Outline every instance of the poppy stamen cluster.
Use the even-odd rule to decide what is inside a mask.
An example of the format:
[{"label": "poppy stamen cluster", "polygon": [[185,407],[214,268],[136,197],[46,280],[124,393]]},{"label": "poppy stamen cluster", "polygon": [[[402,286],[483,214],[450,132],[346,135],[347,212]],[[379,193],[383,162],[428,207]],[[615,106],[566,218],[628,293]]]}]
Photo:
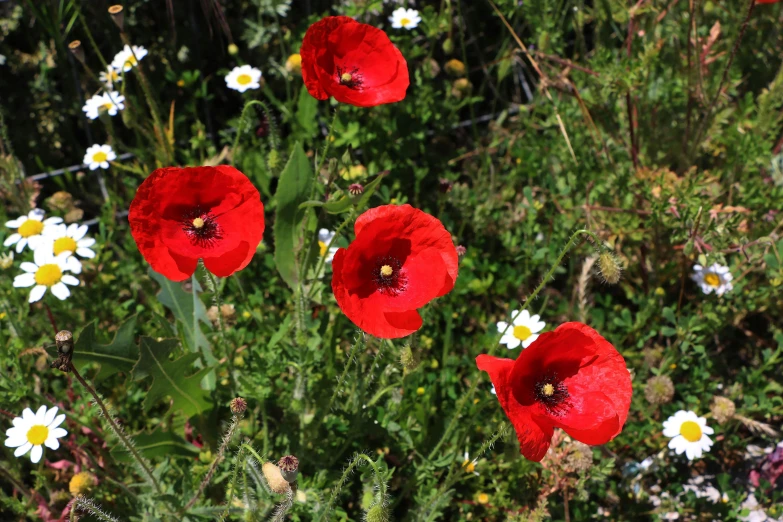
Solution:
[{"label": "poppy stamen cluster", "polygon": [[205,211],[200,208],[197,208],[192,211],[187,212],[182,225],[183,231],[193,244],[203,248],[210,248],[216,245],[222,237],[220,226],[215,218],[207,211]]},{"label": "poppy stamen cluster", "polygon": [[390,256],[384,256],[375,261],[373,268],[373,280],[377,286],[377,290],[385,295],[394,296],[404,291],[407,285],[407,279],[401,271],[402,264],[397,258]]},{"label": "poppy stamen cluster", "polygon": [[536,400],[541,403],[550,414],[557,416],[565,415],[570,406],[568,401],[569,393],[567,387],[564,382],[558,378],[556,373],[546,375],[534,385],[534,395]]},{"label": "poppy stamen cluster", "polygon": [[358,72],[359,70],[355,67],[349,71],[339,66],[337,68],[337,74],[339,83],[352,89],[361,89],[363,81],[362,75]]}]

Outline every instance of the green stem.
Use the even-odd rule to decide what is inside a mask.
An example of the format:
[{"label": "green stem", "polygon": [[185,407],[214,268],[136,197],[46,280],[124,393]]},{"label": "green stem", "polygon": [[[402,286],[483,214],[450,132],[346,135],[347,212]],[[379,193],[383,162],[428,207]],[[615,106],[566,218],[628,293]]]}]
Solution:
[{"label": "green stem", "polygon": [[348,353],[348,358],[346,362],[342,373],[333,392],[326,411],[330,413],[340,389],[345,380],[346,377],[356,353],[357,349],[367,341],[363,332],[359,332],[358,336]]},{"label": "green stem", "polygon": [[331,510],[342,488],[353,470],[365,460],[371,467],[376,477],[376,481],[379,488],[385,490],[385,486],[383,483],[382,477],[378,468],[373,460],[363,453],[360,453],[355,455],[346,468],[337,484],[332,490],[332,494],[327,504],[321,512],[315,522],[320,522]]},{"label": "green stem", "polygon": [[247,118],[247,113],[251,107],[257,105],[261,106],[269,123],[270,133],[270,141],[273,147],[275,146],[276,138],[275,130],[271,119],[270,112],[266,104],[259,100],[252,100],[245,104],[240,115],[235,138],[231,148],[232,156],[232,163],[234,162],[235,158],[234,154],[239,144],[240,139],[245,130]]},{"label": "green stem", "polygon": [[[517,313],[507,325],[503,332],[500,333],[500,337],[493,337],[494,343],[489,349],[488,354],[492,356],[499,345],[498,339],[503,337],[519,315],[528,308],[529,304],[536,299],[539,294],[553,276],[556,270],[566,255],[581,235],[585,235],[593,239],[599,248],[603,248],[601,239],[593,233],[585,229],[580,229],[575,232],[561,251],[555,262],[539,284],[528,298],[522,303]],[[467,403],[473,396],[478,386],[480,379],[474,379],[472,384],[468,391],[461,397],[457,404],[456,411],[443,435],[436,445],[430,453],[427,460],[431,461],[436,456],[438,451],[451,435],[456,426],[463,409]]]}]

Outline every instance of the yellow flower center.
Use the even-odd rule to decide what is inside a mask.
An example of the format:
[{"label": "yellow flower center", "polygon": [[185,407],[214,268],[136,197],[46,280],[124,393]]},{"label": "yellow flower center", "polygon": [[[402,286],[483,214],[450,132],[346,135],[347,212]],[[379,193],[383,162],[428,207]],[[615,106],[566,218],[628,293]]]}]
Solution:
[{"label": "yellow flower center", "polygon": [[527,326],[522,325],[518,326],[515,326],[513,332],[514,337],[522,341],[524,341],[530,337],[532,333],[530,329]]},{"label": "yellow flower center", "polygon": [[287,61],[290,66],[295,67],[300,66],[301,64],[302,59],[300,54],[293,54],[291,55],[290,55]]},{"label": "yellow flower center", "polygon": [[252,79],[248,74],[242,74],[237,77],[237,83],[241,85],[246,85],[250,83],[251,83]]},{"label": "yellow flower center", "polygon": [[93,474],[84,471],[74,475],[69,483],[69,489],[72,495],[76,496],[87,493],[95,483]]},{"label": "yellow flower center", "polygon": [[328,247],[328,245],[324,242],[322,241],[318,241],[318,243],[320,251],[320,256],[324,256],[326,254]]},{"label": "yellow flower center", "polygon": [[463,466],[468,473],[473,473],[475,470],[475,463],[472,461],[466,460],[463,462]]},{"label": "yellow flower center", "polygon": [[687,441],[692,442],[697,442],[701,439],[702,435],[702,431],[700,426],[697,422],[693,421],[686,421],[682,423],[680,429],[680,433]]},{"label": "yellow flower center", "polygon": [[192,222],[193,226],[197,229],[199,229],[203,227],[205,223],[203,219],[200,217],[196,217]]},{"label": "yellow flower center", "polygon": [[389,265],[383,265],[380,270],[380,275],[383,277],[390,277],[393,273],[393,268]]},{"label": "yellow flower center", "polygon": [[407,18],[402,18],[400,21],[401,26],[405,27],[411,23],[411,20]]},{"label": "yellow flower center", "polygon": [[352,82],[353,78],[352,74],[347,72],[342,74],[340,77],[341,83],[348,84]]},{"label": "yellow flower center", "polygon": [[62,272],[60,268],[57,264],[46,264],[37,269],[34,277],[37,285],[52,286],[60,281],[62,277]]},{"label": "yellow flower center", "polygon": [[97,163],[101,163],[107,160],[107,155],[105,152],[101,151],[94,154],[93,158],[93,162]]},{"label": "yellow flower center", "polygon": [[64,252],[75,252],[77,248],[77,243],[73,238],[69,237],[61,237],[54,241],[53,251],[56,256]]},{"label": "yellow flower center", "polygon": [[37,220],[32,219],[28,219],[18,228],[18,232],[22,237],[27,238],[32,236],[39,235],[42,231],[44,226],[42,222]]},{"label": "yellow flower center", "polygon": [[555,391],[555,390],[554,386],[550,383],[546,383],[541,389],[541,393],[546,396],[548,397],[553,395]]},{"label": "yellow flower center", "polygon": [[477,498],[477,501],[481,504],[487,504],[489,501],[489,495],[485,493],[480,493]]},{"label": "yellow flower center", "polygon": [[110,110],[113,106],[114,105],[110,102],[105,102],[101,107],[106,110]]},{"label": "yellow flower center", "polygon": [[720,282],[721,282],[720,278],[717,274],[710,272],[711,273],[708,273],[704,276],[704,280],[709,286],[716,287],[720,286]]},{"label": "yellow flower center", "polygon": [[124,67],[132,67],[136,65],[137,63],[135,56],[130,56],[124,63]]},{"label": "yellow flower center", "polygon": [[34,425],[28,430],[27,434],[27,438],[28,442],[34,445],[41,445],[45,442],[48,437],[49,431],[48,427],[41,425]]}]

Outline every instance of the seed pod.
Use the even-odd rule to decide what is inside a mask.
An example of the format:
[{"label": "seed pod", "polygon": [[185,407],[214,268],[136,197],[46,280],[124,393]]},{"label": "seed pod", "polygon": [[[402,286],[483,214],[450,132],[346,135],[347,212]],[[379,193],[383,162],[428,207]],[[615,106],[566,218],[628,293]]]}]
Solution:
[{"label": "seed pod", "polygon": [[293,483],[297,480],[299,461],[294,455],[288,455],[281,458],[277,463],[283,478],[289,483]]},{"label": "seed pod", "polygon": [[73,347],[74,345],[72,332],[64,330],[59,332],[55,336],[55,341],[58,353],[58,357],[55,361],[51,363],[50,368],[56,368],[64,372],[70,372],[71,361],[73,354]]},{"label": "seed pod", "polygon": [[119,29],[122,33],[124,24],[124,20],[123,5],[114,5],[109,7],[108,11],[112,18],[115,24]]}]

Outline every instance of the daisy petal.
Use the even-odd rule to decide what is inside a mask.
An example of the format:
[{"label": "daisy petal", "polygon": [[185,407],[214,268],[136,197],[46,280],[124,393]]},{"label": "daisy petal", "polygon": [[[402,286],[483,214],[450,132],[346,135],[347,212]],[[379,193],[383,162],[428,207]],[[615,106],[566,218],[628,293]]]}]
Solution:
[{"label": "daisy petal", "polygon": [[55,295],[58,299],[63,300],[70,296],[70,291],[66,285],[62,282],[59,282],[51,287],[51,291],[53,295]]},{"label": "daisy petal", "polygon": [[31,290],[30,295],[28,301],[29,303],[33,303],[38,301],[42,298],[46,291],[47,286],[41,285],[37,285]]},{"label": "daisy petal", "polygon": [[34,447],[33,445],[30,455],[31,462],[35,463],[39,462],[41,458],[43,453],[43,449],[41,445],[35,445]]},{"label": "daisy petal", "polygon": [[33,446],[31,443],[27,442],[25,444],[19,447],[14,451],[14,455],[15,457],[19,457],[27,453]]}]

